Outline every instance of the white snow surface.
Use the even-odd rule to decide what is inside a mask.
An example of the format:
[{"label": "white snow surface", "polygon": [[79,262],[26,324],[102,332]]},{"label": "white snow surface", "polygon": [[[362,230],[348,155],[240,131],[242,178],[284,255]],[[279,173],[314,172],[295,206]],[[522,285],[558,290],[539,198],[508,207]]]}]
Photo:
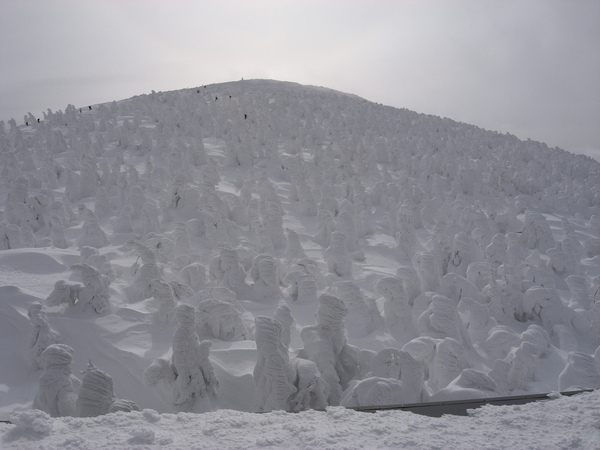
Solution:
[{"label": "white snow surface", "polygon": [[[342,398],[368,406],[553,392],[571,387],[600,388],[600,164],[590,158],[446,119],[379,105],[337,91],[269,80],[244,80],[170,92],[152,93],[117,102],[44,114],[22,126],[0,123],[0,421],[0,448],[600,448],[600,395],[599,391],[519,406],[485,406],[464,417],[429,418],[402,411],[363,413],[337,406]],[[115,412],[94,417],[50,417],[61,413],[31,409],[43,370],[38,357],[51,343],[72,347],[72,363],[65,360],[64,371],[81,379],[90,363],[112,378],[115,398],[126,399]],[[185,311],[191,322],[186,352],[203,342],[202,365],[186,355],[195,372],[210,370],[212,392],[193,391],[198,401],[176,404],[180,385],[172,347],[178,326],[174,311]],[[255,342],[255,318],[270,317],[283,322],[271,337],[282,340],[261,357]],[[325,411],[256,413],[265,405],[322,404],[315,395],[330,402]],[[278,389],[279,402],[267,401],[270,389]]]},{"label": "white snow surface", "polygon": [[200,415],[191,413],[161,414],[149,409],[141,412],[117,413],[85,419],[68,417],[52,419],[44,413],[33,410],[22,412],[17,426],[0,424],[3,449],[29,450],[38,449],[125,449],[148,448],[173,449],[249,449],[262,448],[285,449],[491,449],[597,449],[600,436],[600,391],[569,397],[559,397],[551,400],[518,406],[485,406],[473,411],[470,416],[445,415],[439,419],[398,410],[373,413],[358,412],[340,407],[329,407],[326,412],[313,410],[297,413],[289,413],[280,411],[258,414],[229,410],[221,410]]}]

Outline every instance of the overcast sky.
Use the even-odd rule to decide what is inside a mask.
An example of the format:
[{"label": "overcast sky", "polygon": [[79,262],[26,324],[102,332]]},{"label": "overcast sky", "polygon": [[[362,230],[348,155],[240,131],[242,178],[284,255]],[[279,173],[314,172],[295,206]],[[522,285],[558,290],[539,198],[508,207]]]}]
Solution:
[{"label": "overcast sky", "polygon": [[577,153],[593,154],[600,160],[600,1],[596,0],[243,0],[181,0],[93,1],[71,0],[0,0],[0,121],[14,117],[20,124],[28,111],[37,116],[48,108],[55,110],[128,98],[136,95],[241,79],[268,78],[322,86],[352,93],[372,101],[441,116],[543,142]]}]

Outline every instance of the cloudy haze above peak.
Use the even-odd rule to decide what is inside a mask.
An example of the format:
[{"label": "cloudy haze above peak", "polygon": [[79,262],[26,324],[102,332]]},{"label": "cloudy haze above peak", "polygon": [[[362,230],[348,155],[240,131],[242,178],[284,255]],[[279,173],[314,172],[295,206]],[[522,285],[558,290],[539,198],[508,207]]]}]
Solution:
[{"label": "cloudy haze above peak", "polygon": [[462,1],[432,0],[332,0],[158,1],[154,0],[85,2],[74,0],[4,0],[0,5],[0,121],[14,117],[19,124],[28,111],[37,116],[47,109],[64,109],[67,104],[79,106],[122,99],[154,90],[163,91],[246,78],[270,78],[328,87],[358,95],[368,100],[442,116],[558,146],[572,152],[600,156],[600,2],[593,0]]}]

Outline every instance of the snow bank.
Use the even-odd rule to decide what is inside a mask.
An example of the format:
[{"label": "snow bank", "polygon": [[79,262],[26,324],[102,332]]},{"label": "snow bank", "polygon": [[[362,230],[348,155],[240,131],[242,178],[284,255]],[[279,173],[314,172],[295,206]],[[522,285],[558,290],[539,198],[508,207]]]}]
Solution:
[{"label": "snow bank", "polygon": [[110,414],[89,419],[71,418],[51,418],[38,410],[15,413],[11,418],[16,425],[0,425],[0,438],[4,449],[40,448],[63,448],[128,449],[151,446],[167,449],[191,448],[210,449],[258,448],[263,447],[282,449],[319,448],[336,448],[359,449],[368,448],[425,449],[436,448],[491,449],[532,447],[537,448],[596,448],[599,423],[597,409],[600,393],[595,392],[571,397],[557,397],[551,400],[516,406],[486,406],[473,411],[469,417],[446,415],[439,419],[401,411],[386,411],[375,413],[358,412],[340,407],[329,407],[326,412],[312,410],[294,414],[277,411],[261,414],[222,410],[201,415],[187,413],[171,414],[158,414],[151,409],[140,412]]}]

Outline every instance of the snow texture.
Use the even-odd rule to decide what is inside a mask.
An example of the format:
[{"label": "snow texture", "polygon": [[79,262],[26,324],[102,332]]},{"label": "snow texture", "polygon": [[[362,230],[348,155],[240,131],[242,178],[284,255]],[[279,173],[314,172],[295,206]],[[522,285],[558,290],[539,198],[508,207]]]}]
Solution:
[{"label": "snow texture", "polygon": [[[0,425],[4,445],[27,449],[27,438],[51,448],[153,446],[187,448],[191,446],[358,447],[590,447],[597,423],[584,396],[578,413],[575,400],[556,398],[556,417],[510,410],[513,416],[480,412],[443,434],[430,422],[415,422],[408,428],[387,425],[381,413],[375,422],[334,405],[424,401],[549,392],[574,386],[597,386],[600,334],[600,165],[590,158],[446,119],[385,106],[327,89],[266,80],[244,80],[169,92],[154,92],[122,101],[45,113],[39,120],[29,113],[26,124],[0,123],[0,361],[0,417],[14,417],[14,425]],[[99,395],[82,392],[88,409],[104,413],[93,419],[54,419],[48,416],[77,415],[78,384],[72,373],[84,371],[92,358],[132,400],[113,399],[107,378],[96,371]],[[279,411],[255,418],[242,414],[262,409],[328,409],[325,413],[308,412],[296,423]],[[278,339],[266,345],[260,317],[272,317]],[[217,410],[202,423],[189,414]],[[267,355],[278,355],[283,364],[270,366]],[[484,416],[490,428],[477,434]],[[226,436],[247,433],[233,444]],[[43,355],[55,355],[49,366]]]}]

